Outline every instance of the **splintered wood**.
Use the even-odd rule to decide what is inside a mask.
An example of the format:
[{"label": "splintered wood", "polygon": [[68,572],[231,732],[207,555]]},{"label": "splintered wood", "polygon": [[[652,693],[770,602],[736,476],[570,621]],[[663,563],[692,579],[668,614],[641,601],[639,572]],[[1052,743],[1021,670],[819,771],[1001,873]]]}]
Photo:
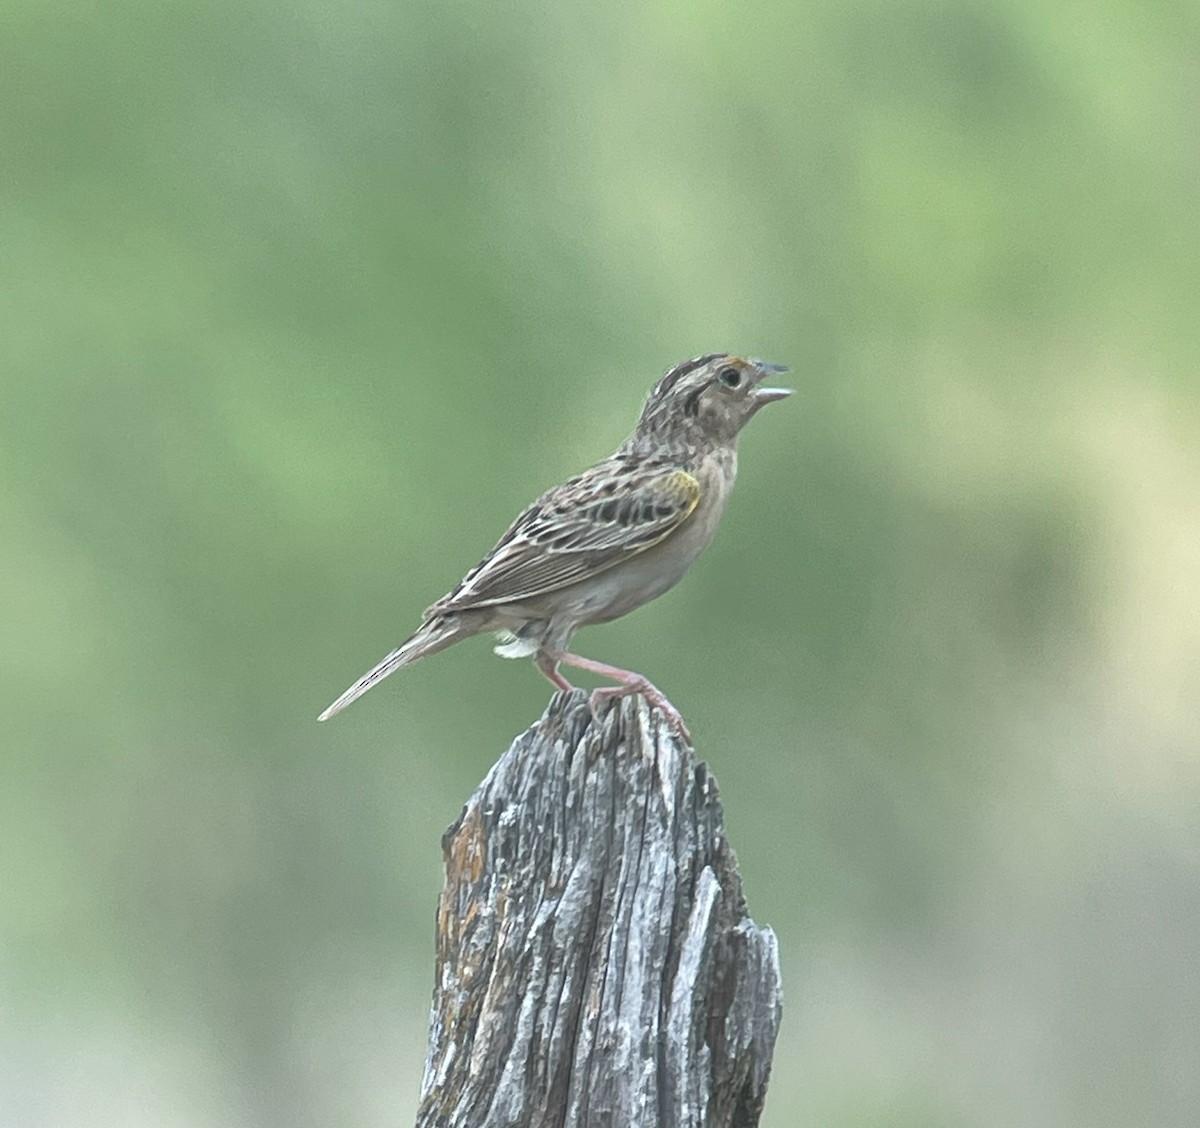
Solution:
[{"label": "splintered wood", "polygon": [[781,1011],[781,981],[775,936],[748,917],[734,855],[724,838],[722,813],[714,778],[640,697],[627,698],[593,721],[583,692],[556,695],[544,716],[501,757],[444,837],[445,882],[438,909],[436,984],[417,1128],[751,1128],[760,1118]]}]

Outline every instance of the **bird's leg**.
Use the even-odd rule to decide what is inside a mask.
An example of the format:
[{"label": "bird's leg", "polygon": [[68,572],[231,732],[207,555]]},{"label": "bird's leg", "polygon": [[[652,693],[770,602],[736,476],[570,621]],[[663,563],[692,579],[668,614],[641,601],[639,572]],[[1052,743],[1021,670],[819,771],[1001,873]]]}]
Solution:
[{"label": "bird's leg", "polygon": [[540,672],[559,689],[565,692],[571,692],[574,688],[558,670],[560,658],[542,651],[538,651],[535,657],[535,664]]},{"label": "bird's leg", "polygon": [[605,701],[636,693],[642,694],[651,705],[662,712],[679,735],[690,744],[691,736],[679,712],[660,690],[640,674],[570,653],[563,652],[552,655],[555,664],[561,663],[617,681],[618,685],[593,689],[589,702],[593,717],[598,718],[598,708]]}]

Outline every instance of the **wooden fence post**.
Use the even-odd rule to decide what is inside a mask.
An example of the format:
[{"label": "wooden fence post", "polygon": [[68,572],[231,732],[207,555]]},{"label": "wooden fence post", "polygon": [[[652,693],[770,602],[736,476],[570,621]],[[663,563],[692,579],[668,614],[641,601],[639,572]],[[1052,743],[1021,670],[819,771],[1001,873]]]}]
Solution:
[{"label": "wooden fence post", "polygon": [[583,691],[556,694],[545,713],[498,761],[444,836],[445,882],[438,907],[436,981],[417,1128],[752,1128],[760,1118],[781,1011],[781,982],[776,939],[747,916],[735,855],[725,840],[717,785],[707,769],[640,697],[625,698],[594,722]]}]

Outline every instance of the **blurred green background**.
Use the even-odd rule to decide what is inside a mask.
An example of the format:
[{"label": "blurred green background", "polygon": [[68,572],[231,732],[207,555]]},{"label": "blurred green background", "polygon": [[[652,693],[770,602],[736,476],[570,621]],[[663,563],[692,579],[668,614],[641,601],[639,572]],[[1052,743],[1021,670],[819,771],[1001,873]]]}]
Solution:
[{"label": "blurred green background", "polygon": [[758,418],[742,441],[742,478],[716,544],[680,587],[637,615],[578,637],[581,652],[646,671],[681,707],[719,781],[753,916],[779,931],[787,994],[765,1127],[1183,1126],[1200,1123],[1200,230],[1196,6],[1169,2],[656,3],[208,2],[5,5],[0,43],[0,711],[0,1123],[17,1126],[365,1126],[411,1123],[423,1060],[442,831],[509,740],[538,716],[550,692],[528,663],[501,662],[478,640],[397,676],[326,727],[314,715],[405,634],[536,493],[615,448],[661,369],[693,353],[728,349],[790,363],[798,396]]}]

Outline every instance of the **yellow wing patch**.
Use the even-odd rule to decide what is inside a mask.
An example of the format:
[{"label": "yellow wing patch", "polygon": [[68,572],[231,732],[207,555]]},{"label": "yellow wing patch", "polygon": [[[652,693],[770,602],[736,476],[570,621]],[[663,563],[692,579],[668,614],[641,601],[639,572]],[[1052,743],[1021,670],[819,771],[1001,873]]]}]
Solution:
[{"label": "yellow wing patch", "polygon": [[663,482],[663,492],[673,496],[682,511],[678,520],[686,519],[695,509],[699,502],[701,491],[699,481],[689,472],[682,470],[676,470],[667,476]]}]

